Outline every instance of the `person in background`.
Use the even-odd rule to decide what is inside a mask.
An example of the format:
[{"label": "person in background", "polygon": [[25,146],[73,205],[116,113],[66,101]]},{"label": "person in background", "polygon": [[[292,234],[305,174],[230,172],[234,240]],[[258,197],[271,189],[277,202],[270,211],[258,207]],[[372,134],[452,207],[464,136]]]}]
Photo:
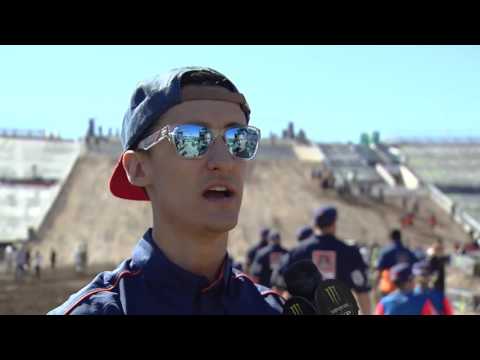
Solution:
[{"label": "person in background", "polygon": [[247,250],[247,253],[245,265],[245,271],[246,273],[251,275],[251,269],[250,269],[254,259],[258,251],[268,245],[268,239],[270,231],[270,229],[266,227],[265,227],[261,229],[260,234],[260,241]]},{"label": "person in background", "polygon": [[271,287],[271,281],[272,273],[278,269],[281,264],[282,256],[289,252],[281,246],[281,237],[279,232],[275,231],[269,235],[269,244],[258,251],[253,262],[251,269],[252,276],[255,282],[267,287]]},{"label": "person in background", "polygon": [[25,270],[27,262],[26,259],[26,251],[25,246],[20,246],[16,253],[15,264],[15,280],[18,281],[22,281],[25,274]]},{"label": "person in background", "polygon": [[412,273],[412,266],[408,263],[400,263],[395,265],[391,268],[390,275],[392,280],[395,284],[396,290],[381,299],[378,303],[375,310],[375,315],[437,315],[436,311],[430,299],[424,294],[418,294],[414,292],[414,277]]},{"label": "person in background", "polygon": [[403,244],[402,240],[401,231],[398,229],[393,229],[390,234],[390,239],[391,243],[380,251],[379,257],[376,266],[377,273],[376,280],[377,288],[381,297],[385,296],[395,290],[395,285],[390,276],[390,270],[394,265],[405,262],[412,266],[418,260],[413,252]]},{"label": "person in background", "polygon": [[435,282],[432,281],[432,275],[434,275],[434,271],[432,269],[431,259],[425,259],[414,264],[413,269],[413,273],[415,277],[415,281],[416,285],[414,291],[415,294],[423,294],[431,301],[437,313],[441,315],[454,315],[453,306],[445,294],[443,286],[445,273],[437,274],[437,278]]},{"label": "person in background", "polygon": [[50,266],[52,270],[55,269],[56,263],[56,252],[52,247],[50,254]]},{"label": "person in background", "polygon": [[324,279],[336,279],[344,283],[347,287],[351,289],[358,302],[362,314],[370,314],[371,310],[371,304],[370,295],[371,287],[369,283],[369,278],[367,272],[369,267],[365,263],[357,247],[348,245],[336,236],[337,228],[337,211],[335,207],[331,206],[327,206],[317,209],[314,215],[314,236],[307,240],[302,242],[282,259],[282,264],[279,269],[279,274],[273,274],[279,284],[285,283],[282,279],[283,275],[289,266],[294,263],[301,260],[311,260],[315,265]]},{"label": "person in background", "polygon": [[37,250],[34,257],[33,261],[34,271],[35,276],[38,280],[41,276],[41,271],[42,261],[43,259],[39,251]]},{"label": "person in background", "polygon": [[15,253],[13,245],[8,244],[5,250],[5,254],[6,270],[7,274],[9,274],[12,272],[14,260],[15,260]]}]

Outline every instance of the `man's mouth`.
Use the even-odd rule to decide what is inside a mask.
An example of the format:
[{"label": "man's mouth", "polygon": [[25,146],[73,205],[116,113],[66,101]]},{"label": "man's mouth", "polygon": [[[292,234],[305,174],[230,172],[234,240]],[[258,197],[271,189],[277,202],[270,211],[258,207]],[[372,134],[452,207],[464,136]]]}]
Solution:
[{"label": "man's mouth", "polygon": [[233,198],[234,194],[234,192],[230,189],[224,186],[212,186],[203,192],[203,197],[207,199],[208,200],[219,200]]}]

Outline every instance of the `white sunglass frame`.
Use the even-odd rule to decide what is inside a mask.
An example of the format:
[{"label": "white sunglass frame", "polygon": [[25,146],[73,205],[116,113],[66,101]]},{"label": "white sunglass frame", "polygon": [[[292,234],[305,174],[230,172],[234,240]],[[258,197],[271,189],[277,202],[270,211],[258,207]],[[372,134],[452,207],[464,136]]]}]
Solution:
[{"label": "white sunglass frame", "polygon": [[[192,123],[187,124],[182,124],[173,126],[171,125],[166,125],[160,129],[154,132],[140,141],[137,148],[142,150],[147,151],[159,143],[166,138],[176,149],[174,141],[173,134],[176,128],[180,126],[193,125],[207,128],[213,135],[213,138],[210,143],[209,146],[214,143],[214,142],[218,137],[222,137],[225,143],[224,133],[233,128],[247,128],[254,129],[258,134],[258,142],[257,142],[254,154],[251,158],[238,158],[244,160],[250,160],[254,159],[258,150],[259,145],[261,137],[261,130],[258,128],[250,125],[244,126],[232,126],[223,130],[215,130],[203,125]],[[187,158],[182,156],[182,158],[187,159],[197,159],[202,157],[206,154],[203,154],[197,157]],[[236,156],[231,154],[229,150],[228,150],[231,155],[237,158]]]}]

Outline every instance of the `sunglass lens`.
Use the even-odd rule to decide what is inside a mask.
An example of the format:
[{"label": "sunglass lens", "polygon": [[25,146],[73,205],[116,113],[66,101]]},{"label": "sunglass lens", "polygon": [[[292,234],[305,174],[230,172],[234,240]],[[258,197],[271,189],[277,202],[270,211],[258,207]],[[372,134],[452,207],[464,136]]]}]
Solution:
[{"label": "sunglass lens", "polygon": [[258,131],[254,128],[248,127],[243,128],[231,128],[225,132],[225,137],[227,144],[229,150],[231,154],[237,157],[244,159],[251,159],[255,156],[258,146],[259,139],[259,135]]},{"label": "sunglass lens", "polygon": [[181,125],[176,127],[173,132],[173,136],[177,153],[186,158],[195,158],[205,154],[211,141],[211,134],[206,127],[195,125]]}]

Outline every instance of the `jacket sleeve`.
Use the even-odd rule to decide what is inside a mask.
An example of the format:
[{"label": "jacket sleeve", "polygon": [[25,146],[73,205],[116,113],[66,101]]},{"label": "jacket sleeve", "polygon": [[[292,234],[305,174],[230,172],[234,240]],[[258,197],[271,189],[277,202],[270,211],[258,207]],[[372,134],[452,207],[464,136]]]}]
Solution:
[{"label": "jacket sleeve", "polygon": [[278,313],[282,314],[283,312],[283,307],[285,303],[284,299],[279,295],[273,292],[270,292],[264,296],[265,301],[275,310],[279,312]]},{"label": "jacket sleeve", "polygon": [[89,296],[87,294],[79,297],[71,298],[65,302],[65,303],[46,314],[49,315],[122,315],[123,313],[118,294],[106,291],[104,292],[95,293]]}]

